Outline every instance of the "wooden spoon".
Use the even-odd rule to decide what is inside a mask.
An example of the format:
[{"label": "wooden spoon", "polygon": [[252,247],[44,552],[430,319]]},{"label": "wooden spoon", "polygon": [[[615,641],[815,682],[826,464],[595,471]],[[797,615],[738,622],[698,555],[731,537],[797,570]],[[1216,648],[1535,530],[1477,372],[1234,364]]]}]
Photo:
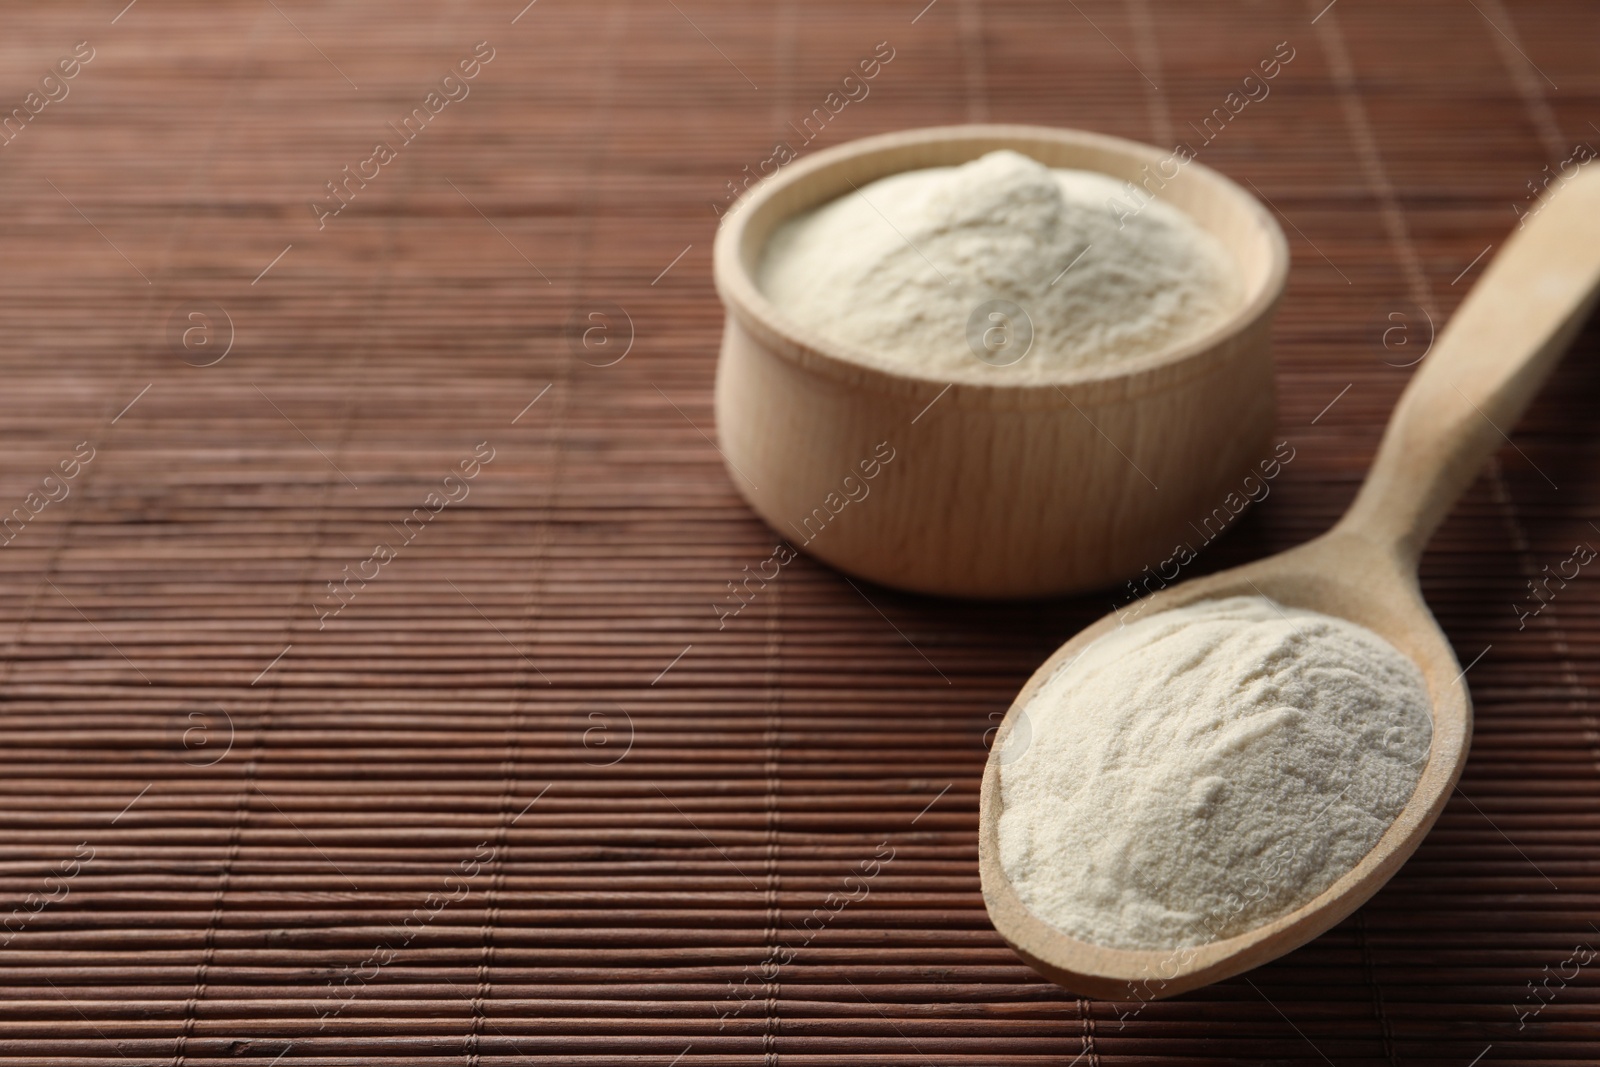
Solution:
[{"label": "wooden spoon", "polygon": [[[1121,613],[1106,616],[1072,638],[1035,672],[1011,707],[994,740],[981,787],[979,844],[982,891],[994,927],[1032,967],[1070,990],[1124,1001],[1170,996],[1237,974],[1286,953],[1340,922],[1374,894],[1413,852],[1443,809],[1465,762],[1471,737],[1471,705],[1463,670],[1422,598],[1415,572],[1420,554],[1433,531],[1510,430],[1581,326],[1600,286],[1600,172],[1579,173],[1546,195],[1488,267],[1408,384],[1390,420],[1370,474],[1341,522],[1319,538],[1270,558],[1161,590]],[[1301,908],[1246,933],[1198,946],[1168,950],[1123,950],[1092,944],[1063,933],[1029,912],[1007,878],[1000,859],[998,836],[1003,766],[1028,742],[1029,721],[1020,712],[1048,679],[1092,642],[1131,620],[1200,600],[1254,594],[1350,620],[1373,630],[1415,660],[1425,676],[1432,704],[1432,747],[1413,796],[1388,830],[1356,866]]]}]

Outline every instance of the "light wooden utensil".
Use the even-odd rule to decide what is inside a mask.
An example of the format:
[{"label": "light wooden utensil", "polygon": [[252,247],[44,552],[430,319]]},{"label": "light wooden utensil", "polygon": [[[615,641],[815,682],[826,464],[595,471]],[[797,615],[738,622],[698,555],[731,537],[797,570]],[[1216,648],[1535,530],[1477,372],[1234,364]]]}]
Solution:
[{"label": "light wooden utensil", "polygon": [[1246,970],[1298,947],[1342,920],[1373,895],[1415,850],[1440,813],[1465,763],[1471,736],[1471,706],[1464,672],[1420,595],[1416,562],[1430,535],[1509,431],[1585,320],[1600,283],[1600,172],[1580,173],[1552,192],[1497,255],[1416,371],[1393,413],[1370,474],[1344,518],[1323,536],[1279,555],[1160,591],[1138,604],[1139,618],[1200,600],[1239,595],[1265,595],[1287,605],[1324,612],[1369,627],[1416,661],[1425,677],[1432,702],[1433,734],[1429,757],[1412,798],[1386,833],[1356,867],[1303,907],[1268,924],[1222,941],[1171,951],[1130,951],[1097,946],[1066,935],[1031,914],[1015,892],[1001,864],[998,837],[1003,766],[1021,710],[1049,677],[1091,643],[1119,626],[1117,615],[1104,617],[1068,641],[1029,679],[996,735],[980,790],[980,869],[985,903],[997,930],[1033,968],[1074,992],[1115,999],[1152,999],[1181,993]]},{"label": "light wooden utensil", "polygon": [[[790,164],[746,194],[720,225],[714,253],[714,277],[727,314],[716,385],[716,427],[731,481],[780,537],[848,573],[915,592],[977,597],[1034,597],[1105,587],[1166,556],[1200,524],[1214,537],[1242,506],[1252,465],[1266,457],[1274,415],[1269,332],[1287,272],[1287,248],[1277,223],[1253,196],[1213,170],[1149,146],[1086,131],[1003,125],[972,125],[904,131],[847,143]],[[1174,348],[1089,369],[1062,371],[1052,382],[1018,383],[974,355],[970,367],[952,380],[908,369],[872,351],[854,351],[785,316],[758,289],[756,270],[772,230],[791,217],[894,173],[959,164],[1006,147],[1050,166],[1090,170],[1140,185],[1214,234],[1235,261],[1239,304],[1204,334]],[[860,467],[882,444],[896,456],[869,485],[860,478]],[[1124,205],[1132,212],[1146,194],[1129,192]]]}]

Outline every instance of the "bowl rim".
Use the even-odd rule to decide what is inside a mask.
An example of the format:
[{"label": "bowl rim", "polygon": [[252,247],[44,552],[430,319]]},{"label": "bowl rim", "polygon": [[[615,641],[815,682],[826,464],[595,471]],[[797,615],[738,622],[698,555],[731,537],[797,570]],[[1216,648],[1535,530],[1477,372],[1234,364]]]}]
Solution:
[{"label": "bowl rim", "polygon": [[[1288,243],[1275,217],[1255,196],[1222,174],[1190,157],[1182,171],[1234,201],[1257,225],[1265,239],[1266,265],[1259,282],[1240,305],[1206,332],[1178,346],[1127,361],[1072,370],[1043,382],[977,382],[956,380],[906,369],[889,369],[851,355],[852,347],[834,342],[784,314],[761,291],[742,255],[751,226],[785,191],[833,172],[913,148],[935,146],[972,153],[968,159],[1002,147],[1027,152],[1029,147],[1044,144],[1090,149],[1123,156],[1134,164],[1154,166],[1178,154],[1116,136],[1067,127],[984,123],[915,128],[865,137],[824,149],[784,166],[748,189],[722,217],[714,242],[712,275],[728,316],[767,350],[845,384],[920,398],[948,392],[958,405],[989,407],[1036,406],[1042,399],[1051,407],[1126,398],[1156,388],[1168,387],[1210,372],[1235,357],[1235,340],[1268,326],[1286,287],[1289,261]],[[871,180],[915,168],[888,169]]]}]

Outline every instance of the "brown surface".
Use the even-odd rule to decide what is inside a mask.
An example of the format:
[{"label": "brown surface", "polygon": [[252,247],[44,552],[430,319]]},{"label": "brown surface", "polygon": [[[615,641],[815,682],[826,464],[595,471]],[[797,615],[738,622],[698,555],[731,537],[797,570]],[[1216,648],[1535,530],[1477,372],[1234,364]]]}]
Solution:
[{"label": "brown surface", "polygon": [[[1206,554],[1196,573],[1291,545],[1332,522],[1354,491],[1422,335],[1454,306],[1542,166],[1597,140],[1593,54],[1600,11],[1574,2],[1377,4],[1239,5],[1088,1],[1070,5],[912,4],[570,3],[442,5],[210,5],[95,1],[0,15],[0,100],[9,109],[80,38],[97,57],[0,157],[6,224],[2,501],[11,509],[84,439],[96,459],[0,552],[5,756],[0,788],[3,912],[54,895],[0,951],[0,1063],[120,1063],[420,1062],[705,1064],[1444,1063],[1592,1062],[1600,1032],[1599,959],[1572,976],[1574,945],[1599,946],[1595,565],[1518,630],[1526,582],[1600,536],[1595,327],[1432,544],[1423,585],[1471,678],[1479,718],[1462,788],[1410,865],[1358,915],[1281,962],[1211,989],[1143,1008],[1067,997],[1017,963],[987,924],[977,890],[975,815],[983,736],[1033,667],[1113,596],[1020,607],[933,602],[850,585],[802,559],[720,633],[711,605],[774,538],[740,503],[706,437],[719,314],[708,275],[713,200],[883,39],[897,56],[818,143],[913,125],[983,119],[1073,125],[1159,142],[1184,133],[1284,39],[1297,57],[1200,155],[1286,211],[1295,267],[1279,324],[1280,433],[1297,451],[1264,505]],[[483,38],[498,51],[472,86],[320,233],[306,203]],[[337,618],[318,631],[319,596],[486,439],[496,458]],[[621,364],[589,367],[561,336],[569,311],[604,300],[626,308],[638,336]],[[199,299],[227,308],[237,344],[216,367],[186,367],[165,336],[169,315]],[[887,841],[895,856],[770,982],[758,968],[824,900]],[[464,887],[385,967],[340,987],[430,894]],[[468,883],[445,883],[483,841],[495,855]],[[82,844],[94,857],[65,882],[44,880]],[[1384,349],[1391,313],[1407,317],[1412,346]]]}]

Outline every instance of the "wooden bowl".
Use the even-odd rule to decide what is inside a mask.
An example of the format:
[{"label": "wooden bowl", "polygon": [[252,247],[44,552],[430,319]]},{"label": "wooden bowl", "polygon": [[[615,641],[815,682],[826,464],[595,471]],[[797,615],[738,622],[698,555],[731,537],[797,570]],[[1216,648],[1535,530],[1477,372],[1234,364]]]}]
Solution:
[{"label": "wooden bowl", "polygon": [[[1268,332],[1287,277],[1288,249],[1276,221],[1251,195],[1214,171],[1148,146],[1091,132],[1028,126],[971,125],[905,131],[847,143],[794,162],[750,190],[723,219],[715,243],[714,276],[727,313],[716,384],[717,429],[731,478],[754,509],[787,541],[845,572],[903,590],[970,597],[1033,597],[1107,586],[1170,558],[1180,541],[1199,547],[1244,505],[1246,471],[1265,456],[1275,409]],[[782,314],[760,291],[754,277],[766,240],[783,221],[880,178],[910,169],[961,164],[1000,148],[1012,148],[1046,165],[1099,172],[1145,185],[1217,237],[1236,262],[1242,296],[1235,312],[1201,337],[1174,349],[1090,369],[1066,371],[1044,384],[949,379],[871,365],[873,353],[855,353]]]}]

